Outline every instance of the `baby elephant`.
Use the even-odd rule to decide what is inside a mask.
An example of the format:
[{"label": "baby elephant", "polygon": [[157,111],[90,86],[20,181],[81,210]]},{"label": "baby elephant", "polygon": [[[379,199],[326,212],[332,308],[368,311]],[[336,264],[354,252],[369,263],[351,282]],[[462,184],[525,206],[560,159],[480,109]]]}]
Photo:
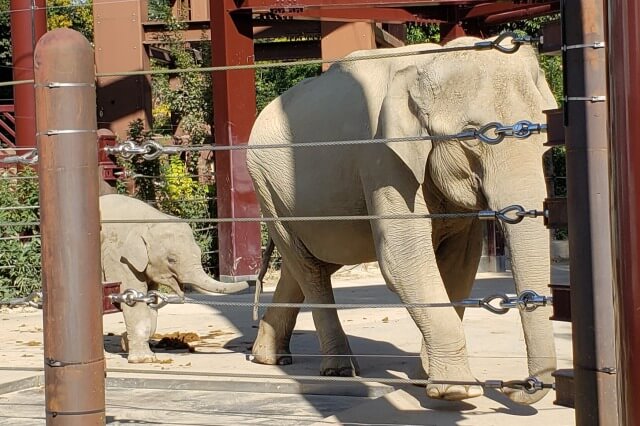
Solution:
[{"label": "baby elephant", "polygon": [[[201,264],[201,251],[194,238],[191,227],[186,223],[146,223],[104,223],[101,228],[102,280],[109,282],[122,282],[121,291],[132,289],[145,293],[162,285],[168,286],[179,295],[183,295],[184,286],[187,285],[200,293],[235,293],[248,288],[247,282],[235,283],[223,283],[215,280],[207,275]],[[128,363],[152,362],[156,359],[148,344],[149,339],[155,332],[158,312],[142,302],[132,306],[122,305],[127,334],[123,339],[123,347],[128,347]],[[144,221],[174,218],[161,212],[141,201],[127,196],[113,194],[100,196],[101,220]]]}]

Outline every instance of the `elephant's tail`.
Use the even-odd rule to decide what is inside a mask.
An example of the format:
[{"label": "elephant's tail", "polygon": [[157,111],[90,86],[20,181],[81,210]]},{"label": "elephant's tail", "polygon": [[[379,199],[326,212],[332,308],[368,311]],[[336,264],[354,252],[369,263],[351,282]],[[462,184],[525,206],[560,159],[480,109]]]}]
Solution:
[{"label": "elephant's tail", "polygon": [[270,260],[274,250],[275,246],[273,239],[270,236],[262,256],[261,263],[261,268],[257,280],[261,283],[268,270]]},{"label": "elephant's tail", "polygon": [[259,301],[260,295],[262,291],[262,283],[265,276],[268,270],[270,260],[274,250],[275,246],[273,239],[270,236],[262,256],[261,263],[261,268],[258,275],[256,283],[256,287],[255,291],[254,300],[255,305],[253,311],[253,319],[255,322],[258,318],[258,313],[257,304]]}]

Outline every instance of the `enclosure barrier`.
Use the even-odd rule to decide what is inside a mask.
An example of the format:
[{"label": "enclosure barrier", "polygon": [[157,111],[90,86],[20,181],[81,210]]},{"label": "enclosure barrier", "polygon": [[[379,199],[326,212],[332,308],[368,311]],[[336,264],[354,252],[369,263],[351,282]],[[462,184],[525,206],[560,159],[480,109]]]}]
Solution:
[{"label": "enclosure barrier", "polygon": [[49,426],[105,425],[105,364],[102,339],[102,318],[98,191],[98,157],[96,139],[95,73],[92,48],[83,36],[73,30],[59,29],[47,33],[40,40],[35,51],[35,67],[41,218],[42,254],[44,352],[46,421]]},{"label": "enclosure barrier", "polygon": [[[45,74],[39,67],[36,79],[37,92],[42,98],[42,122],[38,121],[42,195],[43,262],[48,265],[44,291],[46,372],[50,384],[53,379],[62,387],[65,398],[76,390],[92,396],[85,401],[65,401],[65,405],[56,400],[61,395],[47,385],[47,419],[49,424],[89,424],[104,421],[104,365],[101,338],[99,270],[95,271],[99,256],[83,263],[68,257],[56,258],[59,254],[50,249],[53,238],[66,241],[78,251],[77,258],[99,253],[97,207],[97,155],[94,137],[95,123],[93,99],[89,99],[95,89],[92,74],[77,76],[75,81],[62,81],[62,76]],[[545,125],[524,120],[513,124],[491,123],[453,135],[375,140],[322,142],[289,146],[165,147],[154,141],[146,141],[139,146],[129,141],[114,147],[106,147],[104,152],[129,156],[140,155],[149,161],[163,154],[176,154],[184,151],[295,148],[374,143],[400,143],[409,141],[444,140],[476,140],[489,144],[501,143],[506,137],[522,139],[547,130]],[[200,302],[196,300],[185,300],[155,292],[143,294],[126,290],[110,297],[113,302],[132,304],[147,303],[156,308],[171,303],[204,303],[221,306],[243,306],[255,308],[265,306],[284,306],[314,308],[367,307],[448,307],[455,306],[483,308],[498,315],[514,307],[528,312],[551,303],[551,298],[526,291],[517,296],[493,295],[480,299],[470,299],[442,304],[398,305],[332,304],[328,305],[215,302]],[[423,215],[356,216],[266,218],[224,218],[192,220],[186,222],[211,223],[254,221],[414,219],[448,219],[468,217],[484,220],[498,220],[514,225],[525,219],[546,216],[545,212],[527,210],[521,206],[508,206],[501,210]],[[444,53],[448,51],[495,49],[506,54],[515,52],[522,43],[534,41],[518,39],[510,33],[492,42],[482,42],[472,46],[436,49],[411,53],[416,54]],[[532,377],[521,381],[428,382],[424,383],[479,385],[489,388],[511,387],[531,393],[554,386]],[[70,114],[56,122],[56,109],[63,103],[62,96],[72,98],[82,92],[84,104],[67,102],[67,108],[82,112],[79,122],[70,121]],[[94,344],[80,345],[87,350],[70,353],[58,347],[68,340],[71,332]],[[71,319],[68,313],[54,312],[61,318],[49,318],[55,308],[64,306],[79,310],[75,314],[86,315],[86,321],[65,323],[62,327],[56,322]],[[44,46],[63,35],[55,30],[43,39],[37,51],[37,60],[41,55],[48,60],[39,62],[56,69],[57,62],[45,55]],[[261,65],[217,67],[170,71],[212,71],[257,68]],[[336,378],[305,377],[305,379],[320,380],[381,381],[386,379]],[[69,57],[58,53],[57,60],[86,72],[85,67],[77,67]],[[91,51],[83,39],[81,47],[83,65]],[[96,190],[87,191],[87,181],[96,183]],[[71,209],[75,206],[81,206],[82,219]],[[366,59],[399,56],[395,55],[373,55]],[[23,302],[31,306],[36,297],[28,297]],[[33,151],[31,157],[17,156],[24,161],[33,161]],[[56,149],[50,147],[49,139],[56,139]],[[105,221],[104,223],[129,223],[133,221]],[[107,75],[154,74],[146,72]],[[513,45],[505,47],[501,43],[510,41]],[[82,370],[81,378],[73,374]],[[66,48],[66,53],[79,50]],[[56,371],[71,372],[67,376]],[[73,376],[74,382],[64,381]],[[88,330],[82,327],[100,327]],[[298,61],[303,63],[319,61]]]}]

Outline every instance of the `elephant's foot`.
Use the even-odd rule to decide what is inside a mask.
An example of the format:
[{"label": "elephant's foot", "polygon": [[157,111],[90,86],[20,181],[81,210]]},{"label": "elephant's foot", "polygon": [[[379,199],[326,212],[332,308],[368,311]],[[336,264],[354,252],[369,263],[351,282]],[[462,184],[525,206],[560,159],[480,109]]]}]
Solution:
[{"label": "elephant's foot", "polygon": [[138,351],[131,351],[128,356],[128,363],[150,363],[157,362],[157,358],[155,354],[149,350],[145,351],[140,350]]},{"label": "elephant's foot", "polygon": [[[428,384],[426,387],[427,396],[434,399],[442,399],[452,401],[462,400],[482,396],[484,391],[481,386],[477,385],[455,384],[457,382],[472,382],[476,380],[467,366],[456,366],[450,364],[441,366],[439,370],[431,366],[429,377],[436,382],[443,382],[443,384]],[[452,384],[445,384],[450,381]]]},{"label": "elephant's foot", "polygon": [[517,403],[525,405],[529,405],[537,402],[543,398],[548,393],[548,389],[539,390],[534,393],[528,393],[523,390],[516,390],[508,388],[504,388],[502,391],[508,398]]},{"label": "elephant's foot", "polygon": [[261,364],[272,365],[289,365],[293,363],[289,348],[289,338],[282,337],[282,332],[278,333],[276,330],[280,328],[274,328],[268,321],[261,320],[257,336],[252,348],[253,362]]},{"label": "elephant's foot", "polygon": [[359,367],[356,358],[352,356],[324,356],[321,365],[320,374],[324,376],[352,377],[359,375]]},{"label": "elephant's foot", "polygon": [[252,351],[253,358],[252,361],[259,364],[272,365],[289,365],[293,363],[293,360],[288,349],[274,350],[268,350],[266,346],[254,344]]},{"label": "elephant's foot", "polygon": [[138,348],[132,349],[129,341],[127,332],[124,332],[121,337],[121,346],[124,352],[128,352],[128,363],[152,363],[157,361],[157,357],[149,348],[147,342],[133,346],[138,346]]}]

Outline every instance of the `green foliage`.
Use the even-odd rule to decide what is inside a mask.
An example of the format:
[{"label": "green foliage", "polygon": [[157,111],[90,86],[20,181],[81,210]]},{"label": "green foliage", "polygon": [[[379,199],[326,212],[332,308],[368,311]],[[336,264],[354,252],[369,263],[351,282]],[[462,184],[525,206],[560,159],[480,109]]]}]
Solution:
[{"label": "green foliage", "polygon": [[149,0],[148,5],[148,19],[151,21],[162,21],[171,15],[171,6],[167,0]]},{"label": "green foliage", "polygon": [[10,15],[9,11],[10,7],[10,0],[0,0],[0,66],[10,66],[12,61],[11,58],[10,22]]},{"label": "green foliage", "polygon": [[547,80],[557,103],[561,106],[563,98],[563,75],[562,60],[561,56],[549,56],[541,55],[539,59],[540,65],[544,72]]},{"label": "green foliage", "polygon": [[[183,218],[196,218],[200,219],[211,218],[210,212],[213,211],[210,199],[211,186],[206,184],[200,184],[190,173],[189,169],[194,169],[193,165],[189,168],[189,161],[186,162],[177,156],[171,156],[161,164],[161,173],[163,178],[159,184],[158,208],[163,212]],[[201,224],[191,224],[196,240],[202,252],[202,263],[209,269],[213,269],[213,258],[210,253],[213,246],[215,227]]]},{"label": "green foliage", "polygon": [[71,28],[80,32],[89,40],[93,41],[93,21],[92,0],[47,0],[47,22],[48,30],[59,28]]},{"label": "green foliage", "polygon": [[[91,41],[93,40],[93,23],[92,0],[47,0],[47,24],[48,30],[59,28],[72,28],[80,32]],[[0,81],[9,81],[13,79],[11,67],[12,65],[10,9],[10,0],[0,0]],[[12,87],[0,87],[0,98],[8,100],[13,99],[13,92]]]},{"label": "green foliage", "polygon": [[[10,32],[10,23],[9,0],[0,0],[0,81],[10,81],[13,79],[11,66],[12,60]],[[13,99],[13,89],[10,85],[4,87],[0,87],[0,99],[6,100]]]},{"label": "green foliage", "polygon": [[407,44],[430,43],[440,43],[440,33],[439,26],[436,24],[421,25],[417,24],[407,24]]},{"label": "green foliage", "polygon": [[[0,227],[0,299],[25,296],[41,287],[41,269],[39,225],[14,225]],[[0,178],[0,222],[9,223],[39,222],[39,210],[32,208],[18,208],[38,205],[38,183],[36,174],[32,168],[27,167],[18,172],[15,176],[5,172]]]},{"label": "green foliage", "polygon": [[318,76],[321,72],[321,65],[300,65],[291,67],[280,67],[256,69],[256,103],[258,112],[260,111],[275,98],[296,84],[305,79]]}]

